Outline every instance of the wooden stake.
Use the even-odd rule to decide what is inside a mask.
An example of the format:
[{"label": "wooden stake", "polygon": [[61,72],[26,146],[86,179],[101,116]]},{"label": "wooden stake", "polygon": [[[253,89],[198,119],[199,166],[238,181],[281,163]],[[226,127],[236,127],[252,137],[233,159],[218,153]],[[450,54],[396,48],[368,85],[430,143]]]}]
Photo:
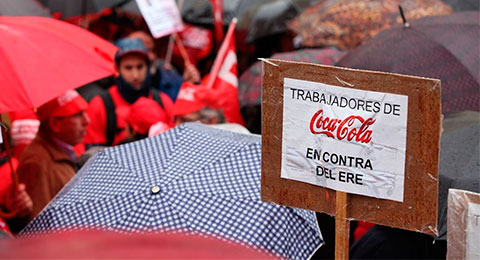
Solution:
[{"label": "wooden stake", "polygon": [[349,259],[349,237],[350,229],[349,220],[347,220],[347,206],[348,206],[347,202],[348,194],[344,192],[336,191],[336,215],[335,224],[336,228],[335,239],[335,259],[339,260],[340,259],[345,260]]},{"label": "wooden stake", "polygon": [[186,51],[182,42],[182,41],[177,33],[174,33],[175,43],[177,44],[177,48],[178,47],[182,57],[183,58],[186,65],[188,64],[192,64],[192,63],[188,55],[187,51]]},{"label": "wooden stake", "polygon": [[172,58],[174,44],[175,42],[174,43],[175,38],[173,34],[171,34],[169,38],[169,40],[167,50],[165,57],[165,63],[170,66],[171,66],[171,62]]}]

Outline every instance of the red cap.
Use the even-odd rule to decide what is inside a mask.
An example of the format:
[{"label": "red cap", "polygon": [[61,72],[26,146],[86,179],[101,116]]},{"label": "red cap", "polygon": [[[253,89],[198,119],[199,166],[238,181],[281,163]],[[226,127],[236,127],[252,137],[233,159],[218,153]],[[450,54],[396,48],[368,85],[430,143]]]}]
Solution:
[{"label": "red cap", "polygon": [[151,99],[143,97],[140,97],[135,103],[128,108],[122,109],[117,110],[120,116],[124,117],[125,119],[135,132],[146,135],[153,124],[160,122],[170,123],[167,115],[157,102]]},{"label": "red cap", "polygon": [[185,81],[181,86],[180,90],[175,101],[173,111],[173,115],[177,116],[178,115],[184,115],[192,113],[198,111],[209,104],[207,103],[204,97],[208,96],[206,86],[193,84],[186,82]]},{"label": "red cap", "polygon": [[61,117],[70,116],[78,113],[87,109],[89,104],[79,95],[77,91],[73,90],[70,90],[58,97],[51,100],[37,109],[37,116],[40,120],[44,120],[50,117]]}]

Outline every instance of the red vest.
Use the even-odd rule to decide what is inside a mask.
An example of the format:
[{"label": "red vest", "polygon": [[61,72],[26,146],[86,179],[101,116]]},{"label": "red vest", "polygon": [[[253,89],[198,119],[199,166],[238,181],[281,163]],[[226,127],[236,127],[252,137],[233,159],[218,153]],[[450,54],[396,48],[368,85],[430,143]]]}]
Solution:
[{"label": "red vest", "polygon": [[[107,125],[106,121],[107,121],[106,111],[104,103],[100,96],[96,96],[90,101],[88,110],[87,112],[91,121],[87,129],[87,133],[84,142],[87,145],[106,145],[107,141],[106,137]],[[127,107],[128,108],[132,105],[124,99],[119,92],[117,86],[113,86],[108,90],[110,94],[114,104],[116,112],[117,126],[119,130],[114,137],[113,145],[117,145],[126,138],[126,132],[125,130],[126,124],[125,120],[117,110]],[[161,97],[166,114],[173,120],[173,103],[169,97],[165,94],[161,92]]]}]

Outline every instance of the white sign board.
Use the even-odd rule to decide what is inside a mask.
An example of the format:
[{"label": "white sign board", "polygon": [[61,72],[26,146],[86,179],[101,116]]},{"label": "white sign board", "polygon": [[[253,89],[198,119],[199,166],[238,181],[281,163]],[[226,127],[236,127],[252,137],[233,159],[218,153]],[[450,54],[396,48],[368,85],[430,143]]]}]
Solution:
[{"label": "white sign board", "polygon": [[468,203],[467,216],[466,223],[467,221],[466,240],[466,259],[480,259],[480,245],[479,247],[480,239],[480,204]]},{"label": "white sign board", "polygon": [[338,191],[403,202],[404,194],[404,178],[408,100],[407,96],[348,88],[309,81],[285,78],[284,85],[282,157],[281,177],[333,189]]},{"label": "white sign board", "polygon": [[183,30],[183,25],[176,2],[173,0],[136,0],[139,8],[154,38],[159,38],[172,33]]}]

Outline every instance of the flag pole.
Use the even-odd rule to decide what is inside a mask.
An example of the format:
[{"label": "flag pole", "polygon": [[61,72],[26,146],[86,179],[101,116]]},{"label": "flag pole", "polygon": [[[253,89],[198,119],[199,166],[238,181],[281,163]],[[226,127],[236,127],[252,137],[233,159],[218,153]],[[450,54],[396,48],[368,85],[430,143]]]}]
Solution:
[{"label": "flag pole", "polygon": [[185,63],[185,68],[187,64],[192,64],[192,63],[184,46],[181,39],[177,33],[174,33],[173,35],[176,43],[178,48]]},{"label": "flag pole", "polygon": [[211,0],[211,2],[213,6],[214,26],[214,30],[215,46],[218,47],[218,46],[222,41],[224,39],[223,22],[224,17],[223,12],[223,5],[222,0]]},{"label": "flag pole", "polygon": [[230,24],[226,35],[220,48],[214,63],[211,70],[206,86],[208,89],[213,88],[213,84],[218,74],[223,62],[223,60],[227,53],[228,47],[229,42],[235,30],[235,29],[237,22],[237,17],[233,18]]},{"label": "flag pole", "polygon": [[[169,38],[166,55],[165,56],[165,63],[169,65],[170,67],[173,53],[174,41],[174,34],[170,34]],[[183,0],[179,0],[177,6],[179,10],[180,14],[183,6]]]}]

